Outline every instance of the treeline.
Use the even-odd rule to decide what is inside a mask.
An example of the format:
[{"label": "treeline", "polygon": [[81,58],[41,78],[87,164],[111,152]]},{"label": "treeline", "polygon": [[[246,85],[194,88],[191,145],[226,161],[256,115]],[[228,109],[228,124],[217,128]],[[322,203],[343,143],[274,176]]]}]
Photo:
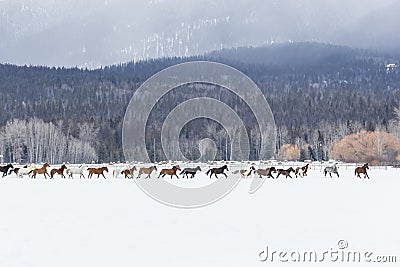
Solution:
[{"label": "treeline", "polygon": [[[18,159],[26,161],[36,160],[23,145],[20,155],[15,152],[7,136],[9,124],[16,119],[27,124],[31,118],[39,118],[43,123],[55,125],[67,140],[77,140],[86,143],[94,150],[85,156],[76,156],[77,160],[118,161],[124,161],[121,142],[121,132],[124,113],[130,99],[135,91],[147,78],[166,67],[186,61],[199,60],[211,60],[229,64],[251,77],[264,93],[272,109],[277,127],[277,152],[286,144],[298,146],[301,154],[301,159],[325,160],[330,158],[333,144],[345,136],[362,130],[371,131],[379,130],[387,132],[391,131],[391,122],[395,117],[393,110],[400,105],[400,68],[386,69],[387,63],[394,63],[398,65],[399,59],[365,51],[353,50],[341,47],[310,44],[292,45],[279,48],[274,47],[274,60],[253,62],[246,56],[242,57],[243,51],[231,51],[230,54],[241,53],[241,57],[223,53],[217,53],[203,57],[181,58],[169,58],[129,63],[92,70],[38,67],[30,66],[0,65],[0,128],[2,132],[2,145],[0,152],[5,156],[4,161],[14,161]],[[152,158],[160,161],[164,155],[159,151],[159,131],[163,116],[180,101],[197,96],[205,95],[219,99],[230,106],[243,117],[247,117],[248,109],[238,98],[221,88],[203,90],[198,87],[192,90],[182,90],[178,88],[171,93],[153,114],[154,121],[149,126],[147,146]],[[181,145],[190,157],[197,158],[198,140],[208,135],[218,144],[218,157],[224,159],[228,153],[229,142],[221,128],[210,121],[195,122],[182,131]],[[268,58],[270,47],[261,49],[247,49],[253,58]],[[85,140],[86,134],[82,134],[82,125],[90,125],[90,132],[94,132],[94,140]],[[251,119],[247,126],[249,133],[253,130],[253,140],[257,140],[258,132],[253,128],[255,121]],[[293,54],[293,49],[298,53],[308,55],[308,60],[304,62],[304,57],[295,57],[291,60],[286,54]],[[251,159],[258,159],[257,142],[254,142],[251,151]],[[54,157],[54,161],[71,161],[66,150],[64,156]],[[286,60],[279,61],[280,56]]]}]

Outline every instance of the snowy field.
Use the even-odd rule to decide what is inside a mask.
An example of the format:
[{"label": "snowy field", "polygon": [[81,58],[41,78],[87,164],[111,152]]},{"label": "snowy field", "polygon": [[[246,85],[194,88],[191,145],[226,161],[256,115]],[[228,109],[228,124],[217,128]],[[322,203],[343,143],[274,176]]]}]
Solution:
[{"label": "snowy field", "polygon": [[[229,195],[215,204],[197,209],[178,209],[163,205],[150,198],[139,189],[133,179],[113,179],[111,166],[106,179],[61,179],[45,180],[40,174],[37,179],[21,178],[11,175],[0,180],[0,267],[27,266],[49,267],[76,266],[95,267],[108,266],[250,266],[283,265],[310,266],[310,263],[261,262],[258,255],[268,246],[270,250],[285,251],[301,251],[310,250],[320,252],[337,248],[339,239],[347,241],[349,251],[372,251],[374,255],[397,256],[397,263],[386,263],[387,266],[397,266],[400,261],[400,169],[388,168],[372,168],[369,173],[371,179],[359,179],[354,177],[354,167],[340,167],[340,178],[324,178],[320,168],[310,168],[308,177],[295,179],[267,179],[261,188],[254,194],[248,194],[251,179],[243,179]],[[208,168],[202,167],[203,171],[192,180],[180,179],[172,182],[186,186],[211,183],[204,173]],[[322,263],[313,263],[314,266],[347,266],[360,265],[354,263],[332,262],[328,260]],[[369,262],[368,266],[381,266],[381,264]]]}]

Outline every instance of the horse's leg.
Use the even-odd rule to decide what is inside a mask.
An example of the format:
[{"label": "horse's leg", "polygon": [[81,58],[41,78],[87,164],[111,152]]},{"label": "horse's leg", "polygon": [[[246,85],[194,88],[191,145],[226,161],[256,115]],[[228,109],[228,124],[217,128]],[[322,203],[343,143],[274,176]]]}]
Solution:
[{"label": "horse's leg", "polygon": [[224,175],[227,180],[228,176],[223,172],[222,174]]},{"label": "horse's leg", "polygon": [[331,179],[332,177],[331,172],[329,172],[330,176]]},{"label": "horse's leg", "polygon": [[106,178],[103,172],[100,174],[102,175],[105,180]]},{"label": "horse's leg", "polygon": [[370,178],[367,173],[368,172],[365,172],[365,175],[369,180]]},{"label": "horse's leg", "polygon": [[214,175],[218,180],[218,178],[215,172],[214,171]]},{"label": "horse's leg", "polygon": [[337,171],[336,173],[339,179],[339,173]]}]

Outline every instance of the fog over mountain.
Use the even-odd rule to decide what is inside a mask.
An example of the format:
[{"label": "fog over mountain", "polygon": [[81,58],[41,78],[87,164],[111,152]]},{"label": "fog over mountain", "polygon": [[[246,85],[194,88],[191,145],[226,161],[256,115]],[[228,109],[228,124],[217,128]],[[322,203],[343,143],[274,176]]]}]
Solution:
[{"label": "fog over mountain", "polygon": [[0,63],[29,64],[37,65],[95,67],[140,59],[169,56],[184,56],[195,55],[223,48],[247,46],[260,46],[284,42],[312,41],[345,45],[397,53],[400,46],[400,15],[400,1],[394,0],[239,0],[206,0],[202,1],[186,0],[133,0],[82,1],[78,0],[0,0]]}]

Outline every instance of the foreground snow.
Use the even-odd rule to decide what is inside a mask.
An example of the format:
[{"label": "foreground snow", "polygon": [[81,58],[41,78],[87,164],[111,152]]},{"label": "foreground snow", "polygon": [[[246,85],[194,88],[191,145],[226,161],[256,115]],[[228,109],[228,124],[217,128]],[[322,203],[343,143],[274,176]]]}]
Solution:
[{"label": "foreground snow", "polygon": [[[337,247],[337,242],[342,239],[348,241],[350,249],[369,250],[382,255],[397,255],[398,263],[400,259],[400,214],[398,209],[400,201],[400,169],[371,169],[370,174],[371,180],[354,178],[353,168],[340,168],[341,178],[324,178],[320,170],[311,170],[308,177],[301,179],[268,179],[254,195],[247,194],[251,179],[243,179],[237,188],[225,198],[213,205],[198,209],[182,210],[161,205],[144,194],[136,185],[133,179],[57,179],[52,180],[9,177],[0,180],[0,266],[38,266],[42,267],[83,266],[257,266],[276,264],[259,261],[258,256],[267,244],[270,248],[285,250],[309,250],[322,251]],[[203,172],[193,180],[173,180],[174,183],[210,183]],[[325,262],[316,266],[342,266],[347,264]],[[309,266],[309,263],[296,263],[296,266]],[[112,168],[107,177],[112,176]],[[380,266],[371,262],[370,266]]]}]

